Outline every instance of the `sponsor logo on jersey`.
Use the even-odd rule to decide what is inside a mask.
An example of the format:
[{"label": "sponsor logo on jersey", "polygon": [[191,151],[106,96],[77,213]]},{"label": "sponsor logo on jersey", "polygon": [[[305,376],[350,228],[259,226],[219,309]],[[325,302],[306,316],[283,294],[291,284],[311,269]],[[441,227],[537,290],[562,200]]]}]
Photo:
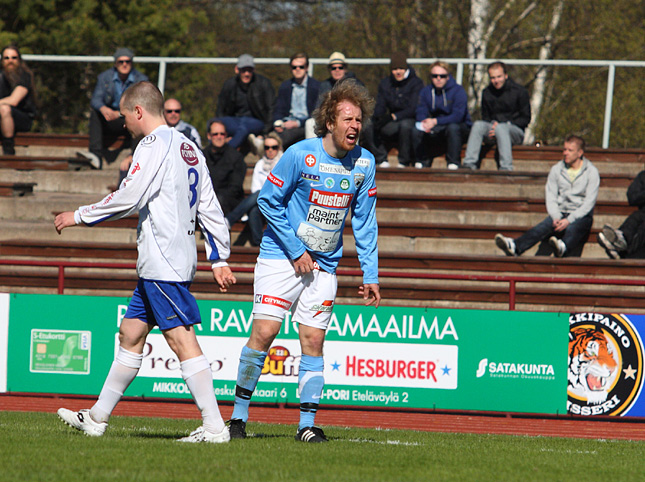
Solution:
[{"label": "sponsor logo on jersey", "polygon": [[193,166],[198,164],[199,160],[195,151],[195,150],[189,143],[183,142],[180,147],[180,153],[183,160],[189,165]]},{"label": "sponsor logo on jersey", "polygon": [[322,230],[303,221],[298,227],[296,235],[311,251],[318,252],[331,252],[335,250],[338,244],[341,235],[340,230],[332,231]]},{"label": "sponsor logo on jersey", "polygon": [[286,310],[290,310],[292,303],[287,300],[282,299],[274,296],[259,294],[255,296],[255,302],[259,304],[266,304],[280,307]]},{"label": "sponsor logo on jersey", "polygon": [[370,189],[369,188],[368,193],[369,197],[373,197],[377,195],[377,188],[375,187]]},{"label": "sponsor logo on jersey", "polygon": [[301,173],[301,178],[306,180],[313,181],[320,181],[320,176],[315,174],[304,172]]},{"label": "sponsor logo on jersey", "polygon": [[350,185],[349,180],[345,178],[344,178],[340,181],[340,185],[341,189],[345,190],[349,189]]},{"label": "sponsor logo on jersey", "polygon": [[151,145],[156,139],[156,135],[152,134],[145,137],[140,141],[140,145],[147,146]]},{"label": "sponsor logo on jersey", "polygon": [[312,189],[310,193],[309,201],[319,206],[333,208],[347,208],[351,203],[354,194],[343,193],[326,192],[314,189]]},{"label": "sponsor logo on jersey", "polygon": [[308,154],[305,158],[305,162],[308,167],[313,167],[316,163],[316,159],[314,155],[312,154]]},{"label": "sponsor logo on jersey", "polygon": [[316,311],[316,313],[312,316],[314,317],[318,316],[320,313],[325,312],[331,312],[332,310],[334,301],[332,300],[326,300],[321,304],[317,304],[313,305],[310,309],[310,311]]},{"label": "sponsor logo on jersey", "polygon": [[570,331],[569,336],[567,407],[567,413],[586,416],[626,415],[639,396],[643,383],[643,344],[638,331],[627,316],[620,314],[576,313],[569,316]]},{"label": "sponsor logo on jersey", "polygon": [[310,206],[309,210],[307,214],[306,222],[325,230],[333,230],[340,229],[347,211],[346,210],[332,209],[327,209],[316,206]]},{"label": "sponsor logo on jersey", "polygon": [[319,169],[321,173],[331,174],[346,175],[348,176],[351,175],[351,171],[343,166],[342,165],[326,164],[320,164]]},{"label": "sponsor logo on jersey", "polygon": [[324,182],[325,187],[329,189],[333,188],[333,187],[335,184],[335,182],[333,178],[326,178]]},{"label": "sponsor logo on jersey", "polygon": [[365,175],[361,173],[355,173],[354,176],[354,183],[356,188],[358,188],[363,182],[365,178]]},{"label": "sponsor logo on jersey", "polygon": [[282,188],[284,184],[284,181],[283,181],[275,176],[274,177],[273,173],[270,173],[267,178],[270,182],[279,187]]},{"label": "sponsor logo on jersey", "polygon": [[138,161],[132,168],[130,175],[134,175],[136,172],[140,170],[140,165]]},{"label": "sponsor logo on jersey", "polygon": [[360,158],[356,161],[356,165],[359,166],[364,167],[368,167],[370,164],[370,159],[366,158]]}]

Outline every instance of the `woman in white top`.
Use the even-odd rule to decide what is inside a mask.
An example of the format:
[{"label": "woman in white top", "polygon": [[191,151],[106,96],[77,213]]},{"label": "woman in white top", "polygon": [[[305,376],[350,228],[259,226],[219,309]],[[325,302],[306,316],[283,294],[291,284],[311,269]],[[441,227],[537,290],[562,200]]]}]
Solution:
[{"label": "woman in white top", "polygon": [[257,205],[257,200],[260,190],[264,184],[271,170],[282,156],[283,152],[283,145],[281,139],[276,132],[272,132],[265,137],[263,148],[263,157],[255,164],[251,186],[251,194],[236,206],[226,217],[229,228],[238,221],[246,214],[248,215],[248,227],[250,231],[251,237],[250,241],[253,246],[259,246],[261,241],[264,224],[264,219]]}]

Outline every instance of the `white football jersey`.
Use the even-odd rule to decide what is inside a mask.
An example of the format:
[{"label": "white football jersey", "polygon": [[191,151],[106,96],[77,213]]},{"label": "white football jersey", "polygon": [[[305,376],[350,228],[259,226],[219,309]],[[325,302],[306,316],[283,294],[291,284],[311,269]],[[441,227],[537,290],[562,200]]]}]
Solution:
[{"label": "white football jersey", "polygon": [[142,279],[165,281],[192,281],[196,271],[197,257],[195,237],[197,222],[204,233],[207,257],[215,267],[227,265],[225,261],[230,255],[230,238],[219,203],[213,189],[211,179],[202,153],[188,137],[163,124],[140,141],[135,151],[129,172],[117,191],[110,194],[98,203],[80,207],[75,213],[75,219],[90,226],[109,219],[119,219],[139,212],[137,239],[138,250],[137,273]]}]

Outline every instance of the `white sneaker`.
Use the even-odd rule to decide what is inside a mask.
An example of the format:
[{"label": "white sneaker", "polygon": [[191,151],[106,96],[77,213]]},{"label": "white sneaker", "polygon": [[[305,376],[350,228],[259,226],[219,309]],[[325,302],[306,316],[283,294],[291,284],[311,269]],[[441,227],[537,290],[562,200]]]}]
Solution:
[{"label": "white sneaker", "polygon": [[249,218],[247,214],[244,214],[240,219],[240,221],[244,223],[248,221]]},{"label": "white sneaker", "polygon": [[457,164],[451,163],[447,166],[449,170],[458,170],[459,168],[459,166]]},{"label": "white sneaker", "polygon": [[203,426],[202,426],[191,432],[189,436],[178,439],[179,442],[196,443],[206,442],[211,443],[225,443],[230,441],[230,435],[228,427],[225,426],[221,432],[216,434],[206,431]]},{"label": "white sneaker", "polygon": [[418,169],[420,169],[424,168],[424,166],[422,162],[417,161],[416,163],[415,161],[414,167]]},{"label": "white sneaker", "polygon": [[618,251],[627,251],[628,247],[627,242],[622,231],[614,228],[610,224],[605,224],[602,230],[602,233],[607,241]]},{"label": "white sneaker", "polygon": [[89,409],[83,409],[76,412],[64,408],[60,408],[57,412],[60,419],[70,426],[85,433],[86,435],[98,437],[103,435],[108,426],[107,422],[96,422],[91,418]]},{"label": "white sneaker", "polygon": [[495,237],[495,242],[497,247],[501,249],[508,256],[517,256],[515,243],[513,239],[508,237],[503,236],[503,235],[498,233]]},{"label": "white sneaker", "polygon": [[385,161],[381,163],[376,167],[386,168],[390,168],[390,163],[387,161]]},{"label": "white sneaker", "polygon": [[263,152],[264,146],[264,139],[262,138],[258,138],[254,133],[253,135],[252,133],[248,135],[248,140],[250,141],[251,145],[251,149],[253,153],[259,156]]},{"label": "white sneaker", "polygon": [[95,169],[101,169],[102,163],[101,159],[95,154],[91,152],[80,151],[76,153],[83,157],[88,160],[89,160],[90,166]]},{"label": "white sneaker", "polygon": [[555,236],[551,236],[549,239],[549,244],[553,247],[555,256],[558,257],[563,257],[566,252],[567,247],[565,243],[560,239]]},{"label": "white sneaker", "polygon": [[620,259],[620,255],[613,244],[607,239],[603,232],[599,232],[597,236],[597,240],[601,247],[603,247],[610,258],[615,259]]}]

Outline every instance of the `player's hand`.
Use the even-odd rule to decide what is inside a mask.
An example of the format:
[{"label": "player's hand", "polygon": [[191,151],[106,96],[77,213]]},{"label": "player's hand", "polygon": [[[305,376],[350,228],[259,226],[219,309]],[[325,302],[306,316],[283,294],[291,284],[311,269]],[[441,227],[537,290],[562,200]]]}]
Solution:
[{"label": "player's hand", "polygon": [[55,218],[54,223],[56,229],[59,235],[64,228],[70,227],[76,225],[74,218],[74,212],[70,211],[58,214]]},{"label": "player's hand", "polygon": [[314,269],[314,262],[309,253],[306,250],[305,253],[295,260],[293,264],[297,275],[304,275],[313,271]]},{"label": "player's hand", "polygon": [[369,284],[364,284],[358,287],[359,296],[362,296],[365,301],[365,306],[369,306],[374,305],[374,307],[378,307],[380,303],[381,298],[379,284],[375,283],[371,283]]},{"label": "player's hand", "polygon": [[218,285],[221,292],[226,292],[230,286],[236,283],[236,279],[231,270],[229,266],[224,266],[222,267],[217,267],[212,269],[213,275],[215,281]]}]

